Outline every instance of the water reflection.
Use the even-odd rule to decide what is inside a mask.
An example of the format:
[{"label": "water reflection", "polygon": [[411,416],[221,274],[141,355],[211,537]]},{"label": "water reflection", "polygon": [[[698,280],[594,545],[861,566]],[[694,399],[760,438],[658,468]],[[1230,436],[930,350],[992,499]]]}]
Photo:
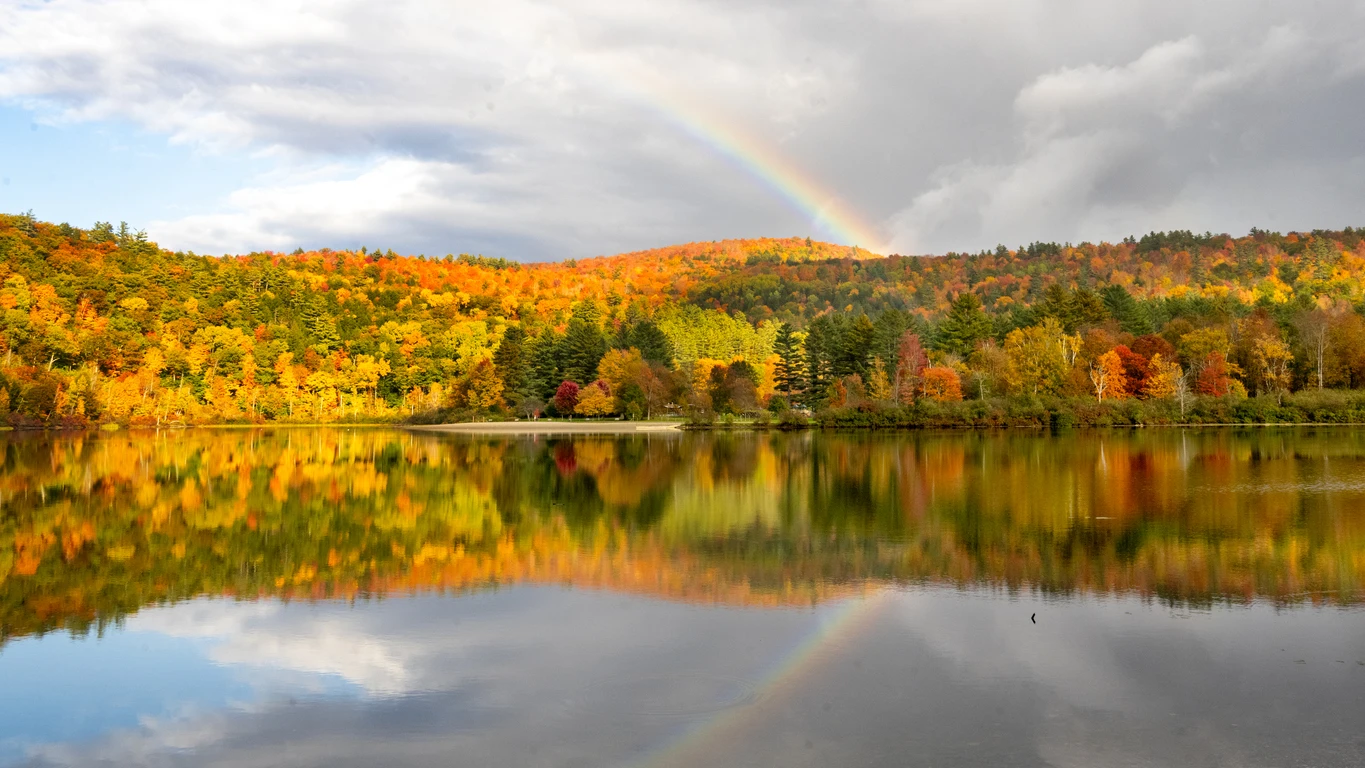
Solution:
[{"label": "water reflection", "polygon": [[1365,611],[1365,436],[1346,430],[1084,432],[1065,436],[1022,434],[707,434],[484,439],[386,430],[277,430],[5,437],[0,487],[0,764],[65,765],[833,765],[1358,764],[1365,760]]},{"label": "water reflection", "polygon": [[520,582],[555,583],[732,604],[807,605],[879,583],[942,582],[1070,592],[1132,593],[1181,602],[1254,599],[1350,602],[1358,599],[1365,565],[1365,435],[1350,431],[1165,431],[1039,435],[921,434],[896,436],[745,434],[487,440],[373,430],[200,431],[66,437],[16,436],[5,439],[0,491],[0,640],[60,626],[80,631],[156,602],[200,595],[302,598],[351,597],[428,589],[464,590]]},{"label": "water reflection", "polygon": [[[174,703],[82,739],[42,740],[36,718],[15,709],[0,730],[31,729],[12,755],[27,765],[515,765],[519,766],[862,765],[1354,765],[1364,758],[1365,635],[1358,610],[1279,610],[1267,605],[1187,613],[1135,598],[1014,599],[928,588],[840,599],[813,609],[750,610],[545,587],[521,587],[452,599],[429,595],[351,606],[335,602],[259,604],[212,600],[149,609],[128,621],[127,636],[212,637],[204,670],[228,668],[234,686],[250,688],[215,705],[178,702],[167,678],[148,674],[141,687]],[[68,699],[92,696],[107,708],[130,706],[105,693],[128,649],[89,644],[105,660]]]}]

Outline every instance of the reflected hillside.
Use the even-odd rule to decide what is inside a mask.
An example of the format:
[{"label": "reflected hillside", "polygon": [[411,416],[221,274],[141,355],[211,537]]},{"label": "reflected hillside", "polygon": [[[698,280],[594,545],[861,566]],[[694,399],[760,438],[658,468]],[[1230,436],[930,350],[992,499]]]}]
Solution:
[{"label": "reflected hillside", "polygon": [[58,628],[87,630],[154,603],[205,595],[299,599],[350,598],[425,590],[466,590],[530,582],[619,590],[683,600],[803,606],[882,583],[933,583],[1073,593],[1132,593],[1182,603],[1253,600],[1351,602],[1365,580],[1365,436],[1351,431],[1141,431],[1050,436],[1026,434],[711,434],[495,439],[371,430],[280,429],[7,436],[0,482],[0,631],[5,638]]}]

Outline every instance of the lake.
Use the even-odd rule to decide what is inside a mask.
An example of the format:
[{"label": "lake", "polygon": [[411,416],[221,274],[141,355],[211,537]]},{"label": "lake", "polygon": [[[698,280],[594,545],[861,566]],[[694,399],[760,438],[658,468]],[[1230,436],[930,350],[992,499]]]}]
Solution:
[{"label": "lake", "polygon": [[1070,433],[697,433],[561,437],[486,437],[367,429],[279,429],[0,435],[0,765],[505,766],[1341,766],[1365,764],[1365,434],[1352,429],[1082,431]]}]

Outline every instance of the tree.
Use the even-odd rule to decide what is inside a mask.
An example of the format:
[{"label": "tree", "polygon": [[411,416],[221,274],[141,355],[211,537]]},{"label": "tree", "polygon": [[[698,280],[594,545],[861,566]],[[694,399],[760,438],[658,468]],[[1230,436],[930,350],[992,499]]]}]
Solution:
[{"label": "tree", "polygon": [[608,351],[603,357],[598,365],[597,374],[598,379],[605,381],[612,392],[620,393],[629,385],[637,382],[647,366],[638,349],[631,348],[626,350],[616,349]]},{"label": "tree", "polygon": [[1139,336],[1151,332],[1151,323],[1144,314],[1142,308],[1127,290],[1121,285],[1111,284],[1100,290],[1100,296],[1109,315],[1117,321],[1124,332]]},{"label": "tree", "polygon": [[1069,368],[1067,357],[1069,338],[1062,331],[1060,324],[1050,318],[1044,324],[1011,331],[1006,337],[1004,351],[1010,362],[1011,383],[1013,388],[1036,395],[1054,393],[1058,391]]},{"label": "tree", "polygon": [[721,363],[711,367],[707,376],[706,391],[709,398],[711,410],[717,413],[731,413],[730,390],[726,382],[726,375],[728,367]]},{"label": "tree", "polygon": [[1223,352],[1216,351],[1209,353],[1201,362],[1195,388],[1199,394],[1221,397],[1230,393],[1232,389],[1231,375],[1232,370]]},{"label": "tree", "polygon": [[990,319],[982,310],[981,300],[972,292],[962,292],[953,302],[947,315],[939,326],[937,336],[937,345],[939,349],[964,357],[970,354],[978,343],[992,335],[992,324]]},{"label": "tree", "polygon": [[848,326],[838,340],[833,369],[835,375],[842,376],[852,374],[866,377],[876,331],[872,321],[864,314],[860,314]]},{"label": "tree", "polygon": [[1203,366],[1214,360],[1215,352],[1225,365],[1230,347],[1227,331],[1217,328],[1201,328],[1180,336],[1179,353],[1196,379],[1200,378]]},{"label": "tree", "polygon": [[564,339],[564,372],[568,379],[580,383],[591,382],[594,378],[599,364],[606,351],[606,340],[600,328],[579,317],[576,317],[569,322]]},{"label": "tree", "polygon": [[900,338],[897,351],[896,366],[892,383],[894,400],[904,403],[912,403],[919,389],[922,373],[928,364],[928,359],[917,333],[907,329]]},{"label": "tree", "polygon": [[969,359],[969,366],[973,373],[978,396],[983,400],[992,392],[1003,393],[1011,387],[1011,362],[1009,356],[990,339],[978,346]]},{"label": "tree", "polygon": [[552,402],[557,412],[563,415],[568,415],[573,413],[578,403],[580,388],[576,382],[566,380],[560,384],[555,393]]},{"label": "tree", "polygon": [[501,404],[504,387],[502,379],[498,377],[494,364],[490,360],[484,359],[475,364],[460,384],[459,389],[463,392],[465,403],[468,407],[479,409],[491,409]]},{"label": "tree", "polygon": [[924,396],[937,402],[962,401],[961,380],[957,372],[953,368],[939,366],[927,368],[923,371],[923,388]]},{"label": "tree", "polygon": [[674,355],[672,343],[659,327],[652,321],[648,319],[642,319],[630,326],[625,338],[625,346],[637,349],[645,361],[656,364],[665,366],[673,364]]},{"label": "tree", "polygon": [[1308,350],[1315,368],[1317,389],[1324,389],[1325,372],[1328,354],[1331,344],[1334,315],[1319,307],[1299,315],[1295,322],[1301,338]]},{"label": "tree", "polygon": [[1184,417],[1189,396],[1188,375],[1174,359],[1168,359],[1158,352],[1150,360],[1151,374],[1148,379],[1145,392],[1149,398],[1158,399],[1177,398],[1180,405],[1182,418]]},{"label": "tree", "polygon": [[807,394],[808,405],[818,405],[834,378],[833,364],[835,340],[835,330],[829,316],[823,315],[814,319],[810,324],[804,344],[806,362]]},{"label": "tree", "polygon": [[1290,347],[1283,340],[1267,337],[1261,337],[1256,340],[1253,357],[1262,391],[1275,394],[1278,403],[1282,405],[1284,392],[1288,389],[1291,382],[1290,367],[1293,357]]},{"label": "tree", "polygon": [[775,344],[775,350],[778,360],[775,376],[777,391],[789,398],[803,391],[805,387],[805,361],[802,355],[800,340],[789,324],[783,322],[778,328]]},{"label": "tree", "polygon": [[1127,386],[1127,394],[1134,396],[1141,396],[1145,393],[1147,380],[1151,373],[1150,363],[1149,359],[1133,351],[1125,345],[1118,345],[1114,349],[1122,363]]},{"label": "tree", "polygon": [[758,409],[757,387],[760,375],[757,369],[747,361],[737,360],[725,369],[723,384],[725,391],[725,399],[730,409],[738,413],[750,413]]},{"label": "tree", "polygon": [[526,395],[528,382],[527,360],[524,347],[526,334],[520,325],[509,325],[506,329],[492,359],[495,370],[502,383],[503,393],[509,404],[517,403]]},{"label": "tree", "polygon": [[867,378],[867,391],[870,399],[878,403],[888,403],[893,401],[894,393],[886,369],[886,365],[881,357],[875,357]]},{"label": "tree", "polygon": [[615,405],[609,386],[605,381],[598,379],[580,390],[575,408],[576,413],[589,417],[597,417],[609,415],[614,411]]},{"label": "tree", "polygon": [[1106,394],[1112,399],[1121,399],[1127,395],[1127,384],[1123,363],[1120,357],[1113,349],[1101,355],[1089,365],[1089,374],[1095,393],[1098,402],[1102,402]]}]

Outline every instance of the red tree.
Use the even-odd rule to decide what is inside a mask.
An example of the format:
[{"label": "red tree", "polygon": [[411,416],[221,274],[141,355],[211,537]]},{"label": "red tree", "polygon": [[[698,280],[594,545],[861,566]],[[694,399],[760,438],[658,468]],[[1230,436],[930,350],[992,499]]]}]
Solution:
[{"label": "red tree", "polygon": [[1151,374],[1150,361],[1147,357],[1131,350],[1126,345],[1119,345],[1113,350],[1118,356],[1123,366],[1127,386],[1127,390],[1130,394],[1137,395],[1145,391],[1147,380]]},{"label": "red tree", "polygon": [[1197,379],[1196,390],[1199,394],[1210,395],[1221,397],[1229,393],[1231,385],[1230,368],[1223,352],[1214,352],[1205,357],[1205,363]]},{"label": "red tree", "polygon": [[918,334],[908,330],[900,338],[894,382],[896,396],[901,402],[912,403],[919,389],[922,373],[929,364]]},{"label": "red tree", "polygon": [[552,403],[560,414],[565,415],[572,414],[577,405],[579,397],[579,385],[571,381],[562,381],[552,399]]}]

